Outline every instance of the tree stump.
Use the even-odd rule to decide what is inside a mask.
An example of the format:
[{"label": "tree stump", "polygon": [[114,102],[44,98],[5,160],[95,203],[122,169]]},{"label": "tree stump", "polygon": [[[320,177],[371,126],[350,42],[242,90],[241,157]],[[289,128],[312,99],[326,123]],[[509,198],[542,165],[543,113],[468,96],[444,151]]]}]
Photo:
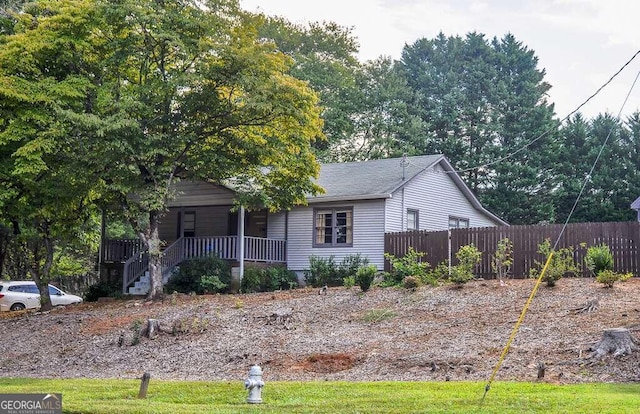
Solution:
[{"label": "tree stump", "polygon": [[150,339],[154,339],[158,334],[161,330],[160,326],[160,322],[156,319],[148,319],[146,324],[142,329],[140,335],[146,337]]},{"label": "tree stump", "polygon": [[627,328],[617,328],[605,329],[601,340],[590,349],[593,351],[591,357],[600,358],[610,353],[615,357],[629,354],[638,348],[637,340],[631,336],[630,332]]}]

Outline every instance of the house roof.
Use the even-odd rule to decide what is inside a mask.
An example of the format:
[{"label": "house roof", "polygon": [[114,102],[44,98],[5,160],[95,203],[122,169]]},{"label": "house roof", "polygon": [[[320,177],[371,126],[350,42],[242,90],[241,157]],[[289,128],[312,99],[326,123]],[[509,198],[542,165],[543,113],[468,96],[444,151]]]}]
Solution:
[{"label": "house roof", "polygon": [[308,203],[317,202],[338,201],[360,199],[368,199],[389,198],[393,192],[409,181],[421,172],[443,159],[443,155],[407,156],[403,165],[403,158],[380,159],[356,162],[321,164],[319,176],[316,183],[325,189],[325,193],[317,196],[308,198]]},{"label": "house roof", "polygon": [[631,209],[638,210],[640,210],[640,197],[638,197],[631,205]]},{"label": "house roof", "polygon": [[412,156],[408,157],[372,160],[357,162],[321,164],[319,176],[316,183],[325,189],[325,193],[307,199],[309,204],[324,202],[391,198],[392,194],[424,171],[438,164],[448,173],[454,183],[461,191],[475,208],[488,216],[499,224],[508,224],[484,208],[443,155],[437,154],[435,155]]}]

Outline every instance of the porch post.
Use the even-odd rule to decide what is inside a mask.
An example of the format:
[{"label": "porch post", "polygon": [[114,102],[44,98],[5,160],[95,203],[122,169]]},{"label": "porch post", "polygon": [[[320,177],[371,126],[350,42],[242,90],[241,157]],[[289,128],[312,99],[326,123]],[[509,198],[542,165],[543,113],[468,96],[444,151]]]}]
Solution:
[{"label": "porch post", "polygon": [[239,208],[238,219],[238,249],[239,271],[239,278],[241,282],[244,274],[244,262],[245,254],[244,250],[245,228],[245,210],[242,204]]}]

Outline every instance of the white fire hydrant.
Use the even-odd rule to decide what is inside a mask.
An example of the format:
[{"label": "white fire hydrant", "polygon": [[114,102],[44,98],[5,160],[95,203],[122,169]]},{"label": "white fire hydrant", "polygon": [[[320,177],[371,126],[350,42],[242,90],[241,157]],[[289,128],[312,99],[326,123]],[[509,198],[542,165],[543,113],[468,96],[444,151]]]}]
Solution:
[{"label": "white fire hydrant", "polygon": [[249,394],[246,402],[254,404],[262,403],[261,392],[262,388],[265,385],[262,379],[263,374],[260,366],[255,365],[250,368],[249,374],[249,378],[245,382],[245,389],[249,389]]}]

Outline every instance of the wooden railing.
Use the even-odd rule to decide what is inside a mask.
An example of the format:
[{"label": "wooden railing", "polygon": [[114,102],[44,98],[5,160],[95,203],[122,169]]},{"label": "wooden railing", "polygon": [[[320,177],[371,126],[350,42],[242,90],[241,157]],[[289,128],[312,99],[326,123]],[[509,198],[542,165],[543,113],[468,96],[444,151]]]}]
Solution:
[{"label": "wooden railing", "polygon": [[[186,259],[215,255],[226,260],[239,260],[238,251],[238,236],[212,236],[210,237],[188,237],[180,238],[163,250],[161,261],[163,277],[167,277],[173,268]],[[253,237],[246,236],[244,240],[245,244],[244,254],[245,260],[256,262],[281,263],[286,262],[286,240],[281,240]],[[139,251],[134,254],[124,263],[123,278],[123,292],[148,270],[148,253]]]},{"label": "wooden railing", "polygon": [[106,262],[124,262],[143,250],[143,243],[138,239],[110,239],[108,240],[104,240],[102,247],[102,260]]},{"label": "wooden railing", "polygon": [[245,259],[250,261],[271,262],[286,262],[286,240],[269,239],[254,237],[245,237]]},{"label": "wooden railing", "polygon": [[148,254],[141,251],[136,254],[128,259],[124,264],[123,269],[123,293],[126,293],[128,287],[147,271],[148,267]]}]

